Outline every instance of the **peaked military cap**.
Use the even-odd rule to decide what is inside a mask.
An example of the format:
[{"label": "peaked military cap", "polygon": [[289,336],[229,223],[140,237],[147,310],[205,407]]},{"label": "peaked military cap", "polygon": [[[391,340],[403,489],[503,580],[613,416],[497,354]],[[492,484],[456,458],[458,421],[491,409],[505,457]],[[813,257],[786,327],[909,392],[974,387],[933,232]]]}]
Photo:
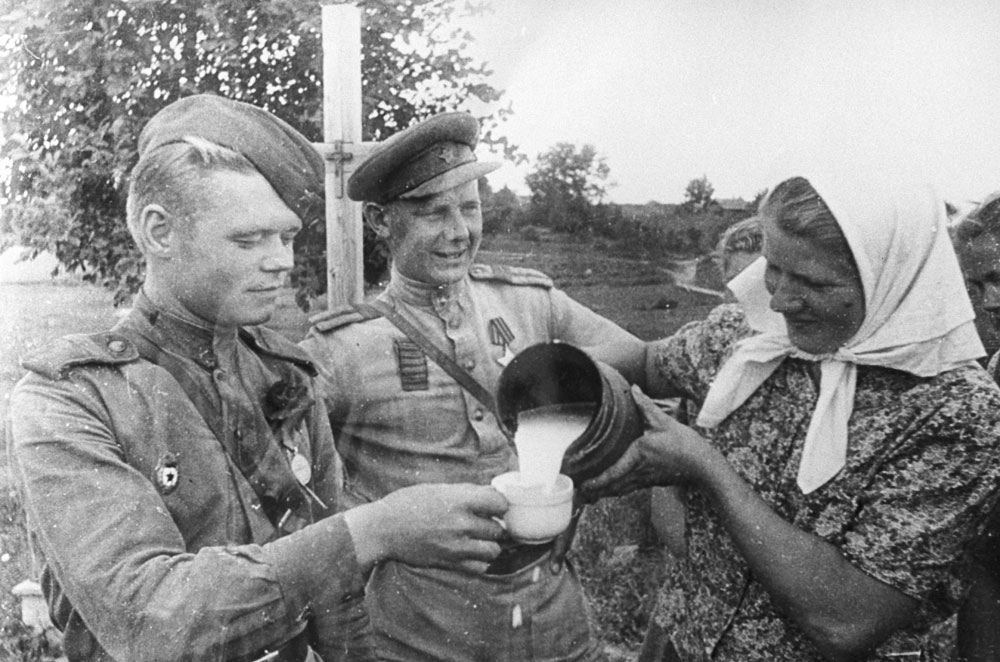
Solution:
[{"label": "peaked military cap", "polygon": [[200,94],[182,98],[164,107],[150,119],[140,134],[138,148],[140,162],[162,146],[181,142],[188,136],[195,136],[237,152],[247,158],[272,186],[283,202],[305,222],[323,216],[325,166],[322,156],[303,135],[270,112],[249,104],[210,94]]},{"label": "peaked military cap", "polygon": [[395,199],[422,197],[445,191],[478,178],[500,167],[498,162],[479,162],[474,154],[479,132],[479,123],[472,115],[462,112],[449,112],[433,116],[390,137],[378,145],[348,178],[348,195],[351,200],[384,203]]}]

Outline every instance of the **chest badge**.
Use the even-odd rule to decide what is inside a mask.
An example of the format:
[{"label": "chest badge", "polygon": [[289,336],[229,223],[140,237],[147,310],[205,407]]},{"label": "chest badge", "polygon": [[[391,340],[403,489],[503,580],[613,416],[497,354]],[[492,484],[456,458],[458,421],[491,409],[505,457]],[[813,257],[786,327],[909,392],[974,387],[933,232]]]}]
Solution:
[{"label": "chest badge", "polygon": [[291,459],[290,464],[293,475],[301,485],[308,485],[312,479],[312,471],[309,461],[296,449]]},{"label": "chest badge", "polygon": [[293,432],[289,432],[286,427],[282,432],[282,442],[288,458],[290,470],[304,492],[322,508],[327,509],[328,507],[323,501],[309,486],[313,476],[311,462],[299,449],[301,444],[306,443],[304,432],[298,428]]},{"label": "chest badge", "polygon": [[514,355],[510,348],[510,344],[515,337],[509,326],[502,317],[497,317],[490,320],[488,324],[491,343],[495,346],[502,348],[502,355],[495,360],[501,366],[506,367],[514,357]]},{"label": "chest badge", "polygon": [[395,344],[398,372],[402,391],[424,391],[429,390],[429,373],[427,357],[414,341],[407,339],[396,339]]},{"label": "chest badge", "polygon": [[170,452],[166,452],[160,458],[155,469],[155,478],[156,484],[160,492],[165,495],[171,494],[177,487],[179,483],[179,470],[176,456]]}]

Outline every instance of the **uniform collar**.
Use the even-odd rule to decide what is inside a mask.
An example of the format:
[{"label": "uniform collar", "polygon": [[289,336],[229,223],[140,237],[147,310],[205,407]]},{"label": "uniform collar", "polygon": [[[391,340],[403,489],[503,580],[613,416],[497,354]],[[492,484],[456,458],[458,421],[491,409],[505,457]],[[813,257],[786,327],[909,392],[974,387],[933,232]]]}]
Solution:
[{"label": "uniform collar", "polygon": [[440,313],[449,308],[450,304],[456,301],[468,291],[469,279],[467,275],[459,281],[444,285],[433,285],[421,282],[404,276],[392,267],[390,281],[387,287],[387,294],[396,300],[413,306],[431,308]]},{"label": "uniform collar", "polygon": [[133,315],[129,317],[130,323],[141,327],[141,331],[156,341],[157,346],[193,360],[206,369],[213,370],[219,366],[219,356],[232,356],[239,344],[245,345],[258,355],[268,355],[296,365],[310,376],[315,377],[318,371],[311,357],[302,349],[276,332],[259,326],[242,327],[230,330],[213,329],[203,322],[193,320],[190,315],[180,315],[166,307],[157,305],[143,291],[136,295]]},{"label": "uniform collar", "polygon": [[235,347],[236,329],[224,331],[216,330],[185,315],[156,304],[141,290],[135,297],[134,308],[148,324],[159,345],[170,352],[190,358],[205,368],[211,370],[219,366],[218,354],[221,347]]}]

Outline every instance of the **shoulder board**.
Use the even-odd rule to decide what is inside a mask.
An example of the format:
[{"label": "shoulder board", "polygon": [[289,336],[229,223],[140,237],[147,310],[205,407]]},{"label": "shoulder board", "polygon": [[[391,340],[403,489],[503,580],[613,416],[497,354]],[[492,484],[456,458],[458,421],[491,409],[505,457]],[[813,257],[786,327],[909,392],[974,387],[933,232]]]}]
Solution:
[{"label": "shoulder board", "polygon": [[313,361],[306,352],[277,331],[261,326],[243,328],[247,341],[260,352],[294,364],[305,370],[312,376],[316,376],[318,371]]},{"label": "shoulder board", "polygon": [[363,313],[359,311],[352,305],[343,305],[314,315],[309,318],[311,326],[319,332],[328,332],[351,324],[376,318],[379,314],[372,309],[368,309]]},{"label": "shoulder board", "polygon": [[71,368],[88,365],[117,365],[133,362],[140,358],[139,352],[133,343],[124,336],[113,332],[104,332],[92,334],[75,334],[63,337],[44,347],[33,351],[22,358],[21,363],[22,367],[50,379],[57,380],[64,379]]},{"label": "shoulder board", "polygon": [[472,264],[469,269],[469,276],[475,280],[484,280],[499,281],[515,285],[539,286],[548,289],[554,287],[554,283],[550,277],[539,271],[529,268],[501,265]]}]

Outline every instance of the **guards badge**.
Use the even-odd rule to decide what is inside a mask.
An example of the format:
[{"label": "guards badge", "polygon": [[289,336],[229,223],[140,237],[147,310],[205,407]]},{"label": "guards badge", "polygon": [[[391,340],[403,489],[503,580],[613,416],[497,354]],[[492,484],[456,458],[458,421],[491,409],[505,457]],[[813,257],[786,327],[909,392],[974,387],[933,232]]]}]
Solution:
[{"label": "guards badge", "polygon": [[179,470],[176,457],[173,453],[168,451],[161,456],[155,468],[155,482],[160,492],[165,495],[171,494],[177,487],[179,483]]}]

